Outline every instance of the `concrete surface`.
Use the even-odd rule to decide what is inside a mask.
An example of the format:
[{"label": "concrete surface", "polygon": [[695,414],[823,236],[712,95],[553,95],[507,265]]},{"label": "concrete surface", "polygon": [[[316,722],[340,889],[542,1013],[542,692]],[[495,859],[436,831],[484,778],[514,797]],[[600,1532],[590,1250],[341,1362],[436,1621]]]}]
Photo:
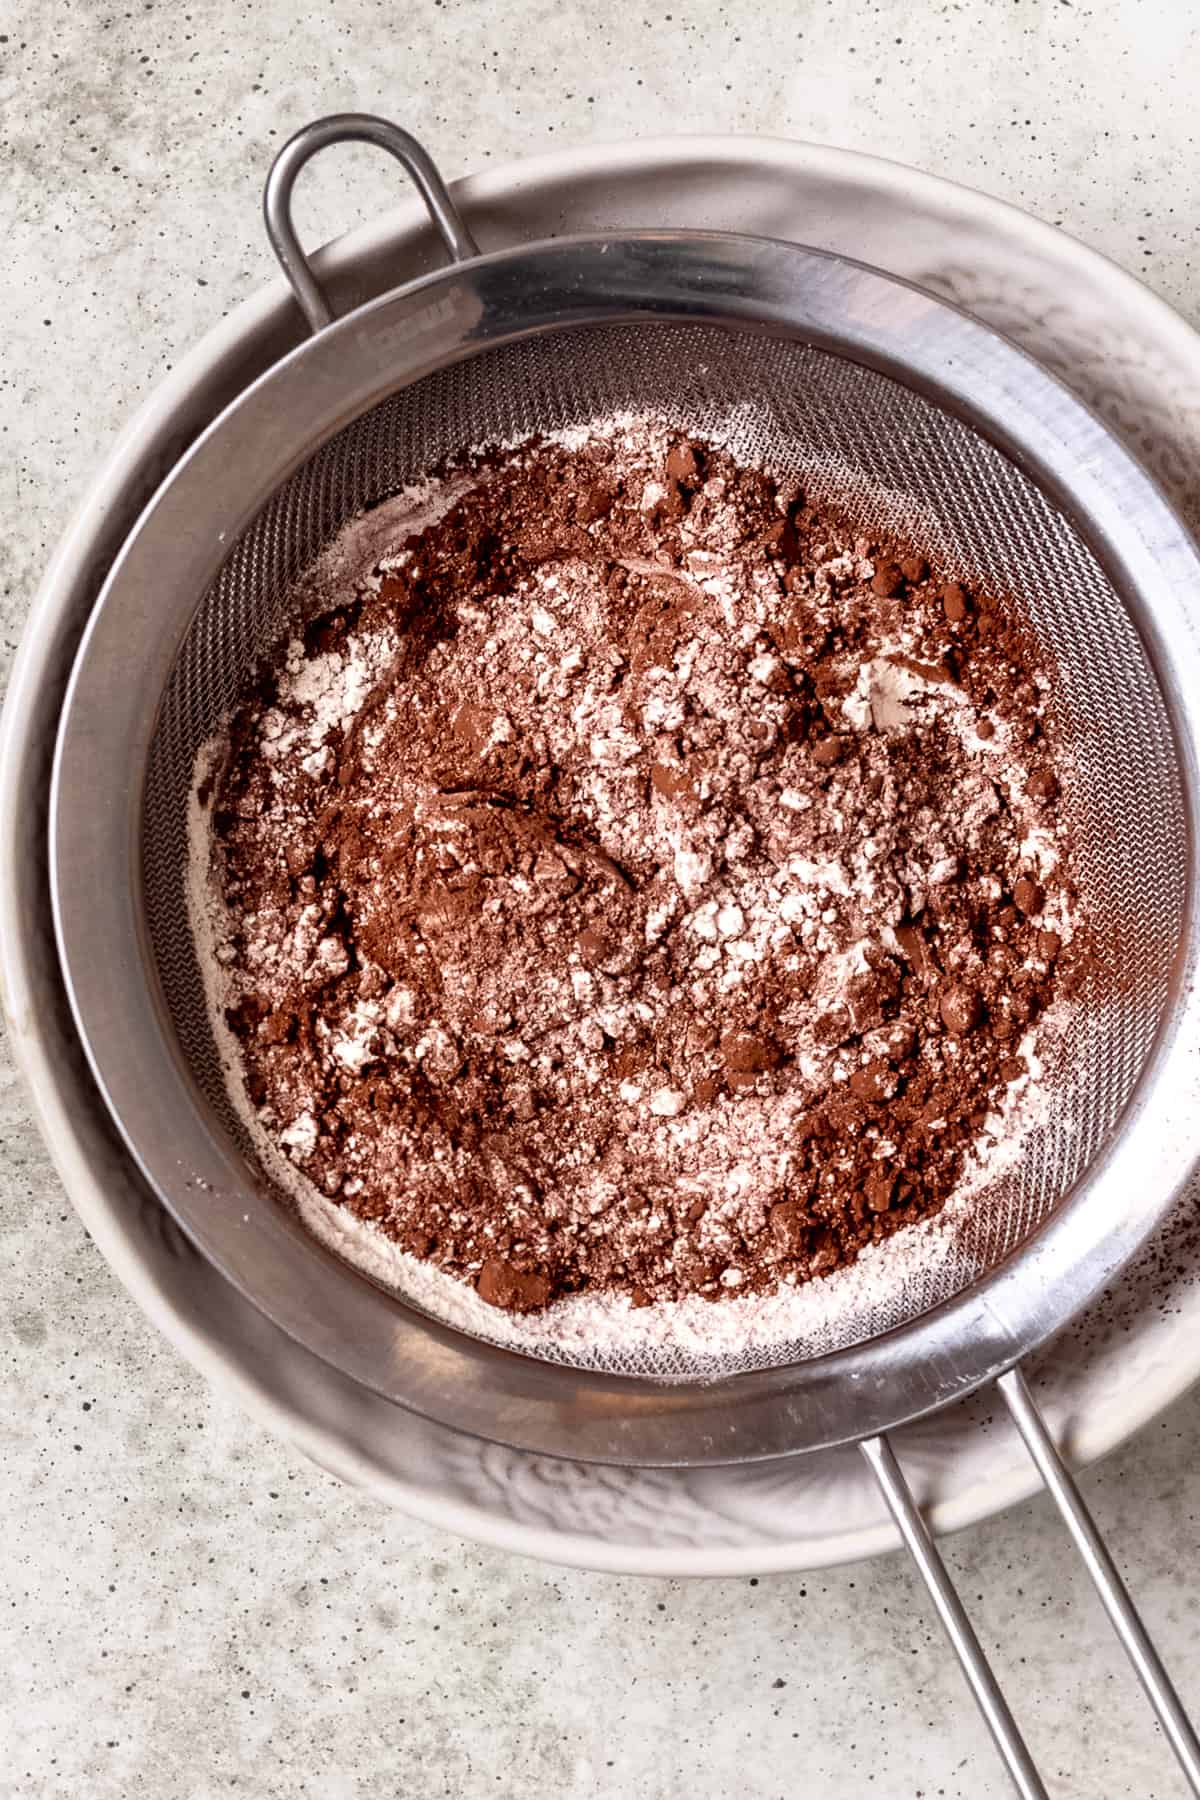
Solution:
[{"label": "concrete surface", "polygon": [[[777,1797],[991,1800],[1008,1792],[907,1569],[899,1560],[818,1577],[687,1585],[558,1573],[435,1536],[343,1491],[234,1413],[157,1338],[115,1284],[63,1199],[10,1072],[0,1072],[0,1336],[4,1360],[0,1424],[0,1793],[90,1800],[388,1796]],[[0,593],[7,660],[47,550],[122,418],[180,352],[270,272],[258,221],[259,183],[274,148],[302,120],[344,106],[393,113],[431,144],[449,174],[558,143],[675,129],[782,133],[869,148],[1019,201],[1130,267],[1198,318],[1195,9],[1165,0],[979,0],[978,4],[853,0],[669,0],[671,12],[532,0],[416,0],[404,7],[358,0],[29,1],[0,14],[0,188],[5,340],[0,369]],[[955,1540],[949,1555],[1057,1795],[1157,1800],[1183,1792],[1044,1502]],[[1189,1698],[1200,1705],[1199,1400],[1190,1398],[1086,1481]],[[312,242],[385,205],[393,178],[381,161],[349,151],[306,178],[301,217]]]}]

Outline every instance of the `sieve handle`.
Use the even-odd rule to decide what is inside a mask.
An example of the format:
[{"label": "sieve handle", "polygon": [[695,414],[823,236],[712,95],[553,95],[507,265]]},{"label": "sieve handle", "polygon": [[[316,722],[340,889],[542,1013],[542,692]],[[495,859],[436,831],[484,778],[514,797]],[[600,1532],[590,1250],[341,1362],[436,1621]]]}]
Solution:
[{"label": "sieve handle", "polygon": [[[1073,1479],[1051,1437],[1019,1368],[1015,1367],[999,1378],[996,1384],[1085,1565],[1088,1574],[1147,1695],[1192,1793],[1200,1798],[1200,1742]],[[1046,1792],[888,1440],[880,1435],[863,1441],[861,1448],[876,1477],[893,1518],[925,1584],[1018,1794],[1025,1800],[1045,1800]]]},{"label": "sieve handle", "polygon": [[1091,1516],[1076,1483],[1054,1443],[1018,1366],[999,1378],[997,1386],[1084,1563],[1088,1575],[1129,1658],[1193,1794],[1200,1797],[1200,1741]]},{"label": "sieve handle", "polygon": [[311,329],[315,334],[333,322],[334,313],[297,236],[292,213],[292,195],[297,175],[313,155],[335,143],[366,142],[388,151],[403,167],[417,189],[433,223],[454,262],[478,257],[479,249],[458,212],[437,169],[427,152],[408,132],[388,121],[370,114],[347,113],[331,115],[302,128],[281,149],[273,162],[264,191],[264,218],[270,243]]},{"label": "sieve handle", "polygon": [[863,1440],[860,1446],[880,1486],[892,1517],[927,1589],[1020,1800],[1048,1800],[1048,1794],[929,1531],[887,1439],[879,1436]]}]

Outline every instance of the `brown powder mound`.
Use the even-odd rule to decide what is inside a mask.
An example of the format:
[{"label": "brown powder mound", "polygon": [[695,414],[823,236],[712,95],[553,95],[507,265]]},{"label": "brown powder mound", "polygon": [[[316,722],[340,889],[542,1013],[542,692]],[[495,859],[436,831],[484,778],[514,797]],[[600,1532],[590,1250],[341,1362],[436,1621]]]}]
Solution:
[{"label": "brown powder mound", "polygon": [[938,1211],[962,1177],[987,1117],[1027,1083],[1030,1032],[1080,960],[1043,675],[1003,604],[935,574],[911,546],[876,543],[718,451],[643,425],[569,449],[551,443],[491,459],[441,520],[411,537],[285,648],[234,719],[213,806],[231,1025],[259,1120],[317,1189],[503,1307],[527,1312],[571,1292],[621,1289],[637,1302],[753,1291],[829,1273],[897,1228]]}]

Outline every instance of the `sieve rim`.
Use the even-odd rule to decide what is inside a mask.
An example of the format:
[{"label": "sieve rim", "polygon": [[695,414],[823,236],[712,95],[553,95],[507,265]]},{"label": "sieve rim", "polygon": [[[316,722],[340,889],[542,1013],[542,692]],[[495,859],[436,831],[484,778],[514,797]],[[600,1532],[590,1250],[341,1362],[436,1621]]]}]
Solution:
[{"label": "sieve rim", "polygon": [[[1181,1153],[1156,1196],[1139,1191],[1140,1147],[1160,1134],[1173,1098],[1169,1051],[1197,1008],[1186,983],[1196,958],[1196,837],[1191,816],[1200,723],[1187,695],[1200,693],[1193,617],[1200,616],[1200,564],[1187,533],[1148,477],[1078,400],[997,333],[903,282],[819,251],[731,234],[653,233],[553,241],[478,259],[383,296],[294,351],[228,408],[167,478],[122,549],[90,619],[67,690],[52,776],[50,850],[55,929],[72,1010],[99,1087],[139,1167],[193,1241],[250,1300],[308,1348],[399,1403],[476,1435],[578,1460],[670,1465],[748,1460],[843,1442],[933,1410],[987,1380],[1060,1328],[1138,1247],[1170,1204],[1187,1169]],[[143,770],[157,707],[118,686],[125,633],[142,628],[168,668],[182,633],[154,616],[154,592],[173,571],[199,601],[230,545],[268,496],[326,440],[377,400],[452,360],[563,326],[644,317],[773,330],[877,367],[945,406],[1016,460],[1086,531],[1147,645],[1177,737],[1188,807],[1188,901],[1176,978],[1157,1044],[1108,1150],[1032,1241],[962,1295],[871,1343],[798,1364],[695,1387],[579,1372],[503,1351],[437,1325],[346,1269],[274,1203],[243,1214],[247,1186],[204,1115],[209,1111],[184,1071],[157,984],[140,908],[140,781],[99,807],[88,779],[96,758]],[[1106,1225],[1082,1263],[1067,1247],[1082,1211]],[[221,468],[235,430],[241,457],[253,446],[256,486]],[[1096,1199],[1124,1184],[1133,1201],[1116,1225]],[[1141,596],[1144,588],[1170,618],[1172,643]],[[162,1132],[162,1117],[189,1119],[189,1137]],[[223,532],[201,528],[221,497]],[[1022,393],[1021,432],[1009,412],[1015,390]]]}]

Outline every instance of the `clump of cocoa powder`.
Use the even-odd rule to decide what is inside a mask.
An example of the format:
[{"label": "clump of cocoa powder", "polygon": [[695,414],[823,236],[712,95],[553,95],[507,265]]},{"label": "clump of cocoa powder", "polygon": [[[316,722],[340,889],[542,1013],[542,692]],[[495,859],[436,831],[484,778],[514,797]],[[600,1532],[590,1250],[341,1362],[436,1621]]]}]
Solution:
[{"label": "clump of cocoa powder", "polygon": [[568,446],[546,442],[487,459],[440,520],[399,544],[284,647],[233,718],[211,801],[230,1028],[259,1122],[319,1191],[508,1310],[534,1310],[567,1293],[621,1290],[640,1304],[698,1293],[716,1298],[827,1274],[893,1231],[938,1211],[963,1177],[986,1121],[1029,1084],[1038,1025],[1080,958],[1045,679],[1028,639],[1001,602],[932,570],[913,546],[880,542],[721,452],[641,422]]}]

